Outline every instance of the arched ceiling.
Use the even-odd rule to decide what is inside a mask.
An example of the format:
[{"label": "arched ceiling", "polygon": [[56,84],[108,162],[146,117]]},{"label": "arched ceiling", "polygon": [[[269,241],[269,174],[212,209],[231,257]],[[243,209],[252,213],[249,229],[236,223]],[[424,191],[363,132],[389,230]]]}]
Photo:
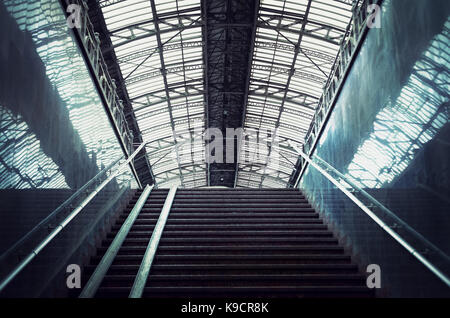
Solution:
[{"label": "arched ceiling", "polygon": [[[156,184],[162,188],[176,182],[184,187],[218,186],[243,187],[286,187],[298,157],[289,147],[288,140],[302,143],[311,123],[315,109],[345,34],[349,32],[348,26],[351,19],[352,1],[326,0],[162,0],[90,0],[88,6],[100,8],[104,18],[105,31],[112,44],[103,51],[114,50],[116,60],[106,63],[118,63],[124,81],[118,84],[127,90],[133,113],[143,140],[148,142],[147,153]],[[267,138],[268,146],[264,157],[245,163],[242,159],[256,157],[257,144],[253,142],[242,143],[234,156],[243,162],[205,164],[205,144],[203,132],[207,127],[219,128],[225,136],[225,129],[243,127],[245,132],[256,130],[269,130],[273,133]]]}]

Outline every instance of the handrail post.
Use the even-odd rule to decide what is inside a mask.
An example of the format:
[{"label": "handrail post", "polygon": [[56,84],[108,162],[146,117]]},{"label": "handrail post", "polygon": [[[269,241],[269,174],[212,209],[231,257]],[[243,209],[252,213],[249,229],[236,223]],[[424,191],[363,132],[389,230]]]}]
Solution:
[{"label": "handrail post", "polygon": [[95,294],[118,252],[130,230],[148,198],[154,185],[151,186],[147,185],[134,206],[127,218],[99,263],[80,294],[78,298],[92,298]]},{"label": "handrail post", "polygon": [[433,264],[426,259],[422,254],[413,247],[374,213],[361,201],[352,193],[338,181],[334,178],[326,171],[316,163],[307,155],[300,150],[293,142],[289,141],[290,146],[311,165],[315,168],[341,191],[361,209],[384,230],[418,260],[424,265],[434,274],[450,288],[450,278]]},{"label": "handrail post", "polygon": [[171,188],[166,199],[160,215],[153,231],[152,235],[148,244],[143,258],[134,282],[130,293],[128,298],[141,298],[145,287],[152,263],[158,247],[160,239],[162,234],[177,190],[177,185],[171,187]]}]

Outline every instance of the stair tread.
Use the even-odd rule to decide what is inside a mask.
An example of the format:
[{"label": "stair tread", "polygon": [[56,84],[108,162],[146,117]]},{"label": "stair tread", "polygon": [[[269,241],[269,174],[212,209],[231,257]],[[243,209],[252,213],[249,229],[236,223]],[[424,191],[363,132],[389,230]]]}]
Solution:
[{"label": "stair tread", "polygon": [[[223,229],[225,230],[218,230],[214,231],[206,230],[194,230],[190,231],[182,230],[167,230],[163,232],[163,236],[166,235],[188,235],[186,234],[195,235],[203,235],[214,234],[218,236],[223,235],[230,235],[241,234],[239,235],[256,234],[260,235],[267,234],[322,234],[333,235],[329,230],[307,230],[303,229],[299,230],[289,230],[285,231],[279,230],[230,230]],[[152,231],[131,230],[129,233],[146,235],[150,235],[154,232]]]},{"label": "stair tread", "polygon": [[[319,216],[316,212],[312,213],[302,213],[292,212],[288,213],[284,212],[275,213],[257,212],[235,212],[237,213],[229,212],[224,213],[220,212],[196,213],[195,212],[189,213],[179,212],[175,213],[171,213],[170,215],[178,218],[183,217],[187,217],[191,218],[194,217],[198,217],[205,218],[206,216],[209,218],[219,218],[226,217],[224,218],[248,217],[258,218],[259,217],[275,217],[279,218],[284,217],[292,217],[300,219],[303,218],[318,218]],[[159,216],[160,212],[147,213],[143,212],[139,214],[138,219],[154,218]],[[122,218],[126,218],[127,214],[119,216]]]},{"label": "stair tread", "polygon": [[[358,268],[325,223],[300,191],[293,189],[238,189],[178,189],[163,231],[143,296],[159,297],[170,296],[176,297],[233,295],[318,296],[372,296],[374,292],[365,286],[365,274],[359,272]],[[111,265],[98,291],[97,296],[127,297],[131,288],[169,190],[155,190],[151,193],[130,230]],[[120,215],[85,269],[86,275],[93,272],[134,206],[142,192],[138,190]]]},{"label": "stair tread", "polygon": [[[301,245],[303,246],[295,245],[279,245],[275,246],[271,245],[261,245],[257,246],[251,245],[229,246],[225,245],[221,246],[222,245],[207,246],[192,245],[164,246],[158,246],[159,251],[172,250],[197,250],[201,251],[209,249],[218,250],[240,251],[241,250],[267,250],[274,249],[272,250],[285,249],[310,250],[324,250],[343,251],[343,247],[330,245],[322,246],[315,245],[311,246]],[[144,246],[122,246],[121,250],[144,250],[147,248]],[[106,250],[106,247],[102,247],[98,249]]]},{"label": "stair tread", "polygon": [[[262,228],[271,228],[269,227],[278,228],[283,228],[306,229],[320,229],[327,230],[327,226],[322,224],[276,224],[271,223],[267,224],[242,224],[222,225],[200,224],[188,224],[190,225],[182,224],[171,224],[167,221],[165,229],[189,229],[193,228],[208,229],[212,229],[216,228],[218,229],[249,228],[253,228],[257,229]],[[152,228],[152,225],[146,225],[134,224],[131,228],[139,229],[143,229]],[[112,229],[119,228],[121,226],[116,225]]]},{"label": "stair tread", "polygon": [[[271,280],[284,279],[298,279],[337,280],[358,280],[365,279],[365,276],[360,274],[354,273],[356,274],[250,274],[246,275],[232,274],[187,274],[156,274],[151,276],[151,281],[164,280],[226,280],[259,279]],[[127,280],[134,279],[135,275],[112,275],[110,274],[105,276],[105,279],[112,280]]]},{"label": "stair tread", "polygon": [[[149,287],[145,286],[145,291],[149,290],[174,292],[197,291],[201,292],[212,291],[235,291],[237,290],[249,292],[250,291],[264,291],[269,293],[272,291],[326,291],[354,291],[372,293],[373,291],[369,289],[365,286],[253,286],[249,287],[239,286],[214,286],[210,287],[196,286],[183,286],[169,287],[155,286]],[[100,290],[124,290],[129,291],[129,287],[101,287]]]},{"label": "stair tread", "polygon": [[[314,259],[321,259],[325,260],[332,259],[350,259],[350,256],[344,255],[315,255],[293,254],[281,254],[277,255],[239,255],[239,259],[303,259],[307,260]],[[198,259],[210,258],[219,259],[233,259],[237,258],[233,255],[209,255],[187,254],[174,254],[170,255],[164,254],[166,255],[156,255],[155,257],[158,259],[181,259],[185,258]],[[139,254],[140,255],[117,255],[116,259],[120,260],[129,259],[142,259],[143,255]]]},{"label": "stair tread", "polygon": [[[220,242],[224,241],[233,242],[252,241],[256,242],[257,241],[271,241],[275,242],[286,241],[291,241],[304,242],[311,241],[318,242],[316,241],[325,242],[338,242],[334,237],[330,238],[297,238],[293,237],[281,238],[259,238],[261,237],[249,238],[247,237],[242,239],[238,238],[231,238],[227,237],[221,238],[176,238],[169,238],[161,237],[160,243],[169,242],[188,242],[186,241],[199,242],[205,241],[212,242]],[[150,238],[127,238],[125,242],[147,242]],[[109,238],[105,240],[106,243],[113,240]]]},{"label": "stair tread", "polygon": [[[152,269],[156,270],[161,269],[165,270],[170,269],[236,269],[249,268],[254,269],[263,268],[271,269],[280,268],[301,269],[306,268],[329,269],[357,269],[357,266],[354,264],[342,264],[338,263],[334,264],[260,264],[253,264],[248,264],[156,264],[152,265]],[[117,269],[121,268],[126,269],[138,269],[140,264],[113,264],[110,268]]]}]

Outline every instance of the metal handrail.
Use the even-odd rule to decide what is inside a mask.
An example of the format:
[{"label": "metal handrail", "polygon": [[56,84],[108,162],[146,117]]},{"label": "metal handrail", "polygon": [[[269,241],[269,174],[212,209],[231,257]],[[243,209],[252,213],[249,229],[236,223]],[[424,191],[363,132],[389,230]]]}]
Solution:
[{"label": "metal handrail", "polygon": [[10,255],[15,250],[26,241],[35,233],[40,229],[51,219],[56,216],[62,211],[76,198],[83,192],[91,185],[95,182],[108,171],[123,158],[123,155],[117,159],[110,164],[91,179],[54,210],[46,217],[42,220],[31,230],[24,236],[7,250],[0,256],[0,261],[2,261]]},{"label": "metal handrail", "polygon": [[146,144],[144,141],[133,153],[126,161],[119,165],[119,167],[107,178],[76,207],[73,211],[41,241],[7,276],[0,282],[0,292],[2,292],[7,285],[40,253],[45,246],[47,246],[60,231],[69,224],[74,217],[78,215],[81,211],[103,188],[114,178],[127,168],[128,165],[134,158],[142,149]]},{"label": "metal handrail", "polygon": [[135,221],[148,198],[154,186],[147,185],[142,193],[114,239],[97,266],[94,272],[89,279],[79,296],[79,298],[92,298],[97,291],[103,279],[114,260],[118,252]]},{"label": "metal handrail", "polygon": [[375,198],[363,189],[358,186],[358,185],[327,162],[317,155],[314,155],[314,158],[317,159],[330,170],[334,172],[335,174],[358,192],[360,193],[367,199],[386,214],[393,218],[396,223],[408,231],[419,240],[423,242],[431,250],[438,254],[447,261],[450,262],[450,257],[444,252],[418,232],[407,223],[399,217],[392,211],[385,206]]},{"label": "metal handrail", "polygon": [[153,260],[157,250],[161,236],[165,226],[177,189],[177,185],[173,185],[170,189],[161,212],[152,234],[141,263],[138,272],[136,276],[130,293],[128,298],[141,298],[146,284]]},{"label": "metal handrail", "polygon": [[[385,231],[425,266],[450,288],[450,278],[438,268],[430,262],[419,252],[375,214],[361,201],[337,180],[331,176],[328,172],[316,163],[307,155],[296,146],[293,142],[289,141],[289,143],[294,150],[306,161],[315,168],[341,191],[360,208]],[[349,179],[339,173],[341,178],[351,186],[353,186],[345,179]],[[373,198],[373,203],[378,202],[379,206],[384,206]],[[355,185],[355,190],[363,190]],[[367,198],[371,197],[366,191]],[[424,240],[433,246],[435,246],[429,242],[426,239]],[[328,168],[332,166],[327,163]],[[329,170],[337,171],[335,168]],[[322,163],[326,161],[320,159]],[[393,213],[384,207],[388,211],[393,214]],[[436,246],[435,248],[440,251]],[[402,221],[405,225],[404,221]]]}]

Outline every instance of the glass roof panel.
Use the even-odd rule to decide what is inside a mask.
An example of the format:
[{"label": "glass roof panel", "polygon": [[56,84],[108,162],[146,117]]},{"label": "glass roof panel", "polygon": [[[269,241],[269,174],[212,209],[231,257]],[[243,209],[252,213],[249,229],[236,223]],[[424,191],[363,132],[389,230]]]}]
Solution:
[{"label": "glass roof panel", "polygon": [[157,187],[167,187],[175,183],[185,187],[194,187],[205,186],[207,181],[204,160],[204,143],[201,139],[197,144],[190,144],[188,148],[182,145],[183,141],[190,140],[196,131],[204,131],[203,71],[203,53],[200,0],[155,0],[155,9],[153,13],[151,1],[129,0],[116,2],[106,1],[100,2],[110,36],[140,130],[144,141],[148,141],[147,148],[148,157],[154,173]]},{"label": "glass roof panel", "polygon": [[[206,186],[205,143],[201,136],[205,126],[203,41],[200,0],[154,0],[154,11],[150,0],[109,1],[100,1],[117,58],[144,141],[149,141],[147,148],[150,163],[153,168],[157,185],[161,187],[176,184],[186,187]],[[312,0],[262,0],[259,8],[244,125],[244,131],[267,129],[273,134],[263,142],[268,146],[264,157],[257,153],[261,149],[257,143],[242,143],[240,158],[250,157],[256,161],[244,162],[238,164],[237,187],[286,187],[297,157],[288,147],[288,139],[302,144],[324,86],[351,18],[351,4],[340,1]],[[187,142],[194,139],[195,143]]]},{"label": "glass roof panel", "polygon": [[236,187],[286,187],[298,156],[289,149],[288,139],[303,145],[305,136],[310,125],[325,83],[330,73],[342,39],[351,20],[351,5],[337,1],[313,0],[262,0],[259,11],[249,88],[248,100],[243,129],[271,129],[273,137],[267,140],[267,146],[271,149],[262,160],[251,161],[243,159],[249,156],[248,152],[256,152],[258,147],[242,144]]}]

